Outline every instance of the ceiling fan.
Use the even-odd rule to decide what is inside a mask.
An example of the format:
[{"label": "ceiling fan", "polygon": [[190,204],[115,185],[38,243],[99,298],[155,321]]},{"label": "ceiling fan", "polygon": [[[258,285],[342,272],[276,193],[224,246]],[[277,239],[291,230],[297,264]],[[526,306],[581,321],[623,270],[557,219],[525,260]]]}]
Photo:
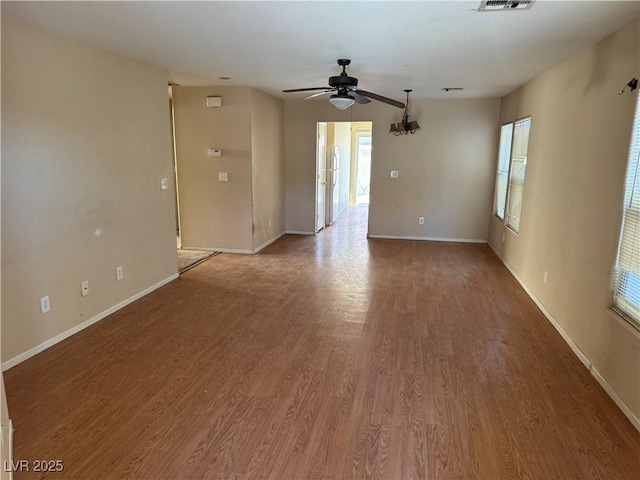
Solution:
[{"label": "ceiling fan", "polygon": [[405,104],[395,100],[373,93],[357,89],[358,82],[357,78],[348,76],[346,72],[346,68],[352,61],[348,59],[337,59],[338,65],[342,67],[342,72],[337,76],[331,76],[328,81],[329,87],[315,87],[283,90],[283,93],[302,92],[306,91],[323,90],[322,92],[312,94],[302,99],[304,100],[331,93],[329,100],[336,108],[343,110],[354,104],[354,102],[361,104],[370,103],[371,99],[379,101],[400,108],[405,108]]}]

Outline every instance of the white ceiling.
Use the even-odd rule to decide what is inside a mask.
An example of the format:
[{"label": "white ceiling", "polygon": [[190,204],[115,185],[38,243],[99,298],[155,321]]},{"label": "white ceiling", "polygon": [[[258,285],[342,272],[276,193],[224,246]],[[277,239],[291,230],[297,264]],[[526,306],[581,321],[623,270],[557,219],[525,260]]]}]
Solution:
[{"label": "white ceiling", "polygon": [[[537,1],[530,10],[477,12],[481,0],[472,1],[372,2],[242,2],[238,1],[216,2],[2,2],[2,15],[14,16],[56,32],[169,69],[173,81],[182,85],[243,85],[256,87],[284,98],[300,98],[301,94],[281,94],[281,89],[326,86],[328,76],[338,74],[337,58],[351,58],[353,63],[348,72],[360,80],[359,88],[403,100],[405,87],[414,89],[413,98],[474,97],[503,96],[538,74],[628,23],[640,14],[640,1]],[[439,89],[446,86],[465,87],[465,91],[445,93]],[[232,77],[229,81],[218,80],[220,76]]]}]

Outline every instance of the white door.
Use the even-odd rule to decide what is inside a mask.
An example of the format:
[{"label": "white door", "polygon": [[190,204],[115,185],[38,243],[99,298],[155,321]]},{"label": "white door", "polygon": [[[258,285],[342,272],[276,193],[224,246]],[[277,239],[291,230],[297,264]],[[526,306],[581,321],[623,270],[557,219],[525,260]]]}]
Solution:
[{"label": "white door", "polygon": [[317,126],[317,142],[316,165],[316,174],[317,178],[316,193],[316,214],[315,231],[318,232],[325,226],[325,191],[327,183],[326,180],[326,164],[327,130],[327,124],[323,122],[319,122]]}]

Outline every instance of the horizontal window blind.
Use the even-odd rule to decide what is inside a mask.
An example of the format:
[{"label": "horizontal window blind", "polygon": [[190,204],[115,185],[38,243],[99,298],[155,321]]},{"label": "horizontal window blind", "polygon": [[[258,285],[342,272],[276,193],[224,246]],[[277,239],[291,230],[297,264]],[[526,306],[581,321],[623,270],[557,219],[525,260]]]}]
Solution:
[{"label": "horizontal window blind", "polygon": [[514,126],[511,157],[511,165],[509,177],[509,189],[507,215],[507,226],[518,232],[521,212],[526,169],[529,135],[531,122],[531,118],[528,117],[523,119],[516,121]]},{"label": "horizontal window blind", "polygon": [[614,299],[615,307],[640,326],[640,180],[639,176],[640,152],[640,96],[638,96],[633,127],[626,177],[622,228],[619,244],[616,265],[614,272]]},{"label": "horizontal window blind", "polygon": [[497,169],[494,205],[494,213],[502,220],[504,219],[508,179],[510,154],[511,150],[513,127],[513,123],[509,123],[502,126],[500,140],[500,146]]}]

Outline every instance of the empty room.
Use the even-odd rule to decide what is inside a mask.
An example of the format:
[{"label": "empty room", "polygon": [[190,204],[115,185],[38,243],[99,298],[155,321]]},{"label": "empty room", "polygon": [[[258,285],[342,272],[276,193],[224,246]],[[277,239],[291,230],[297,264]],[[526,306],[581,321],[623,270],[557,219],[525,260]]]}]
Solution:
[{"label": "empty room", "polygon": [[640,119],[640,2],[633,1],[476,0],[472,1],[403,1],[1,2],[1,388],[1,480],[44,479],[640,479]]}]

